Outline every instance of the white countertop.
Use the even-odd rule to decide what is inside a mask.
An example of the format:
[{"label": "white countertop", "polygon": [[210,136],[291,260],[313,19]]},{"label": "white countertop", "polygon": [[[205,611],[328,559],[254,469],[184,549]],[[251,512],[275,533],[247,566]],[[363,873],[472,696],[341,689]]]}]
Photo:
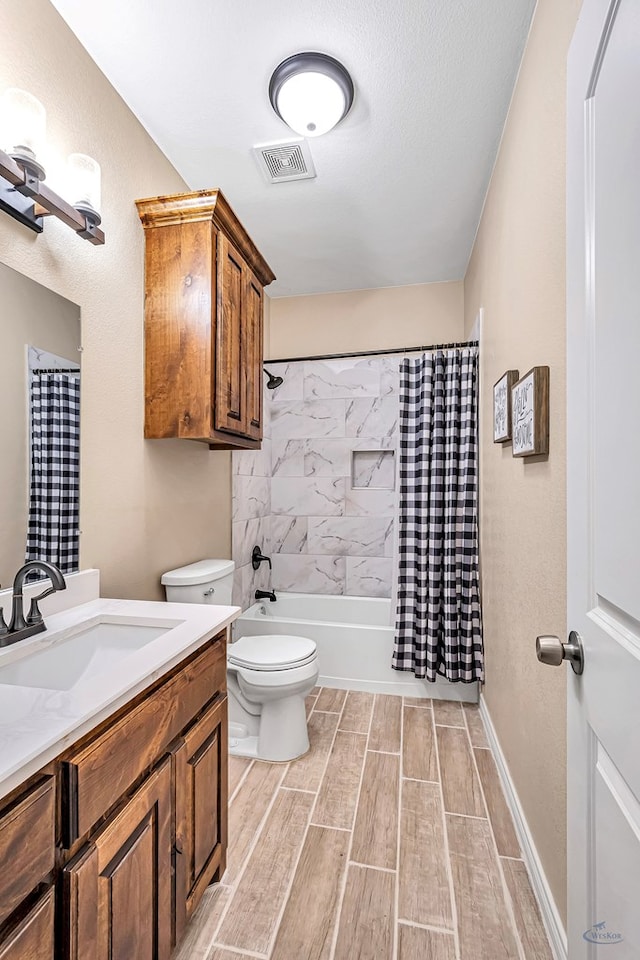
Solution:
[{"label": "white countertop", "polygon": [[46,617],[47,631],[0,649],[0,669],[27,656],[47,649],[77,632],[80,626],[100,622],[102,617],[139,619],[146,624],[169,627],[165,632],[139,649],[129,653],[121,661],[65,691],[0,683],[0,798],[31,776],[143,690],[194,652],[210,638],[231,624],[241,612],[238,607],[227,606],[105,599],[98,599]]}]

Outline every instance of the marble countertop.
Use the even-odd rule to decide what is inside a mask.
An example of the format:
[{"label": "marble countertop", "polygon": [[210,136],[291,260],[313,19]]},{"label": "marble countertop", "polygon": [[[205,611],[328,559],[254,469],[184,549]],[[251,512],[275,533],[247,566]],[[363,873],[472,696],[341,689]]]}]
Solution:
[{"label": "marble countertop", "polygon": [[[0,650],[0,798],[7,794],[191,654],[217,633],[229,626],[240,613],[239,607],[106,599],[98,599],[46,617],[47,631]],[[128,652],[118,661],[84,678],[80,676],[70,690],[48,689],[39,686],[2,683],[2,669],[9,664],[17,664],[26,657],[53,648],[86,627],[105,622],[121,622],[138,621],[140,625],[164,627],[164,632],[141,648]]]}]

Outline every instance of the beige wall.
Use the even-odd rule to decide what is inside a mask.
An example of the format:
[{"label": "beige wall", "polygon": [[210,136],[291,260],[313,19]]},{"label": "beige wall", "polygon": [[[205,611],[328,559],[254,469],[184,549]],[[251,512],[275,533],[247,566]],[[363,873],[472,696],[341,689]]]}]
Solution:
[{"label": "beige wall", "polygon": [[9,86],[25,87],[41,100],[47,108],[50,146],[62,157],[75,150],[93,155],[102,166],[105,247],[93,247],[58,222],[46,222],[44,234],[38,237],[6,216],[0,215],[0,259],[81,306],[83,335],[81,565],[101,567],[105,595],[147,598],[161,596],[157,578],[164,569],[205,556],[230,556],[230,454],[183,441],[143,441],[143,236],[133,199],[184,189],[184,183],[139,124],[47,0],[24,0],[17,4],[0,4],[0,91]]},{"label": "beige wall", "polygon": [[271,299],[270,342],[265,354],[270,359],[332,353],[351,352],[428,344],[438,342],[460,340],[463,335],[463,283],[457,282],[414,285],[285,298]]},{"label": "beige wall", "polygon": [[27,348],[33,346],[66,359],[75,364],[79,363],[80,327],[79,309],[75,304],[0,263],[0,318],[2,369],[0,380],[0,449],[2,457],[2,495],[0,499],[0,585],[9,587],[18,568],[25,558],[28,506],[29,448],[29,424]]},{"label": "beige wall", "polygon": [[[481,350],[482,401],[481,490],[481,525],[484,617],[487,665],[486,702],[561,916],[566,914],[566,765],[565,672],[538,665],[534,648],[536,634],[551,633],[562,637],[566,634],[565,441],[565,64],[581,0],[539,0],[502,144],[465,282],[465,310],[467,330],[481,305],[485,311]],[[550,365],[550,455],[540,462],[512,459],[510,446],[491,443],[492,385],[509,367],[523,374],[537,363]]]}]

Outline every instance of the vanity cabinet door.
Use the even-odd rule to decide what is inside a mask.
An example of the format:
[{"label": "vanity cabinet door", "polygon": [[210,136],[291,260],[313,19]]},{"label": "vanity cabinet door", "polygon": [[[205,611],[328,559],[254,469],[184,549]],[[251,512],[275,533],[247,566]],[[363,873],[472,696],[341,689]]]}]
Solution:
[{"label": "vanity cabinet door", "polygon": [[170,757],[149,776],[121,810],[112,817],[96,836],[64,870],[64,895],[67,920],[65,960],[168,960],[172,946],[172,773]]},{"label": "vanity cabinet door", "polygon": [[15,928],[0,943],[0,960],[54,960],[54,891],[51,887],[36,903],[19,925]]},{"label": "vanity cabinet door", "polygon": [[227,823],[227,696],[215,701],[183,737],[174,753],[176,800],[176,937],[180,938],[206,887],[217,875],[219,880],[226,867]]}]

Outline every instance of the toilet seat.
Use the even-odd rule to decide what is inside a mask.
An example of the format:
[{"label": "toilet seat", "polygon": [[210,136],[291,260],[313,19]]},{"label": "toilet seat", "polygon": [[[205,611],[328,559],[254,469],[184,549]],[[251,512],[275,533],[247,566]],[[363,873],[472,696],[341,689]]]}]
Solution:
[{"label": "toilet seat", "polygon": [[267,672],[295,670],[316,660],[316,642],[306,637],[282,635],[243,636],[229,646],[228,653],[228,664],[234,667],[240,668],[244,671]]}]

